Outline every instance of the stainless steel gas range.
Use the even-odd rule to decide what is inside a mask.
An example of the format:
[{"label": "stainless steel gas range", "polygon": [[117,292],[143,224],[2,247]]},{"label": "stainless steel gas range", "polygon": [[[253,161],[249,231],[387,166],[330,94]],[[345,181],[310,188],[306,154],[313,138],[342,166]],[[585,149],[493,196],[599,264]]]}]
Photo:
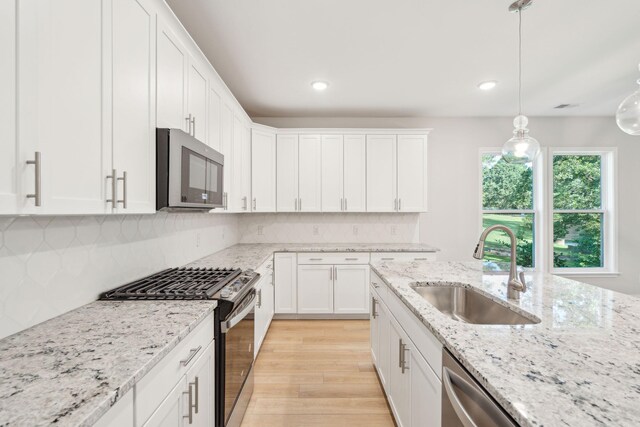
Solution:
[{"label": "stainless steel gas range", "polygon": [[253,390],[254,334],[254,312],[256,293],[254,287],[260,276],[257,272],[234,269],[188,268],[174,268],[165,270],[116,288],[101,295],[100,299],[107,300],[194,300],[213,299],[219,301],[214,313],[215,323],[215,411],[216,427],[239,427]]}]

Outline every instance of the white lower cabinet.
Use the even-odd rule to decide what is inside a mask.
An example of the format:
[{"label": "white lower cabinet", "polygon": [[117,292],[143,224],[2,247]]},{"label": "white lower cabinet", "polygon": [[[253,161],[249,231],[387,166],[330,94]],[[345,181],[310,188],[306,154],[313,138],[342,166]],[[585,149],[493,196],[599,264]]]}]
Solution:
[{"label": "white lower cabinet", "polygon": [[93,426],[96,427],[111,427],[115,426],[120,427],[134,427],[134,391],[130,390],[115,403]]},{"label": "white lower cabinet", "polygon": [[183,377],[151,416],[144,425],[146,427],[173,427],[182,425],[182,418],[185,406],[183,397],[186,387],[186,378]]},{"label": "white lower cabinet", "polygon": [[297,312],[297,253],[276,253],[274,256],[274,274],[275,296],[274,294],[275,313],[282,314],[293,314]]},{"label": "white lower cabinet", "polygon": [[297,312],[301,314],[332,314],[334,309],[333,298],[333,285],[334,265],[298,265],[298,299]]},{"label": "white lower cabinet", "polygon": [[[397,303],[402,304],[392,292],[387,290],[376,275],[372,272],[371,287],[372,302],[370,327],[371,339],[371,350],[374,363],[398,426],[403,427],[439,427],[441,423],[441,381],[436,372],[441,371],[441,359],[431,351],[434,346],[430,344],[435,338],[418,320],[404,317],[406,313],[396,313]],[[427,334],[426,339],[417,334]],[[413,322],[405,326],[404,322]],[[389,307],[393,307],[393,313]]]},{"label": "white lower cabinet", "polygon": [[254,323],[255,327],[254,340],[254,355],[256,358],[266,335],[274,314],[274,293],[273,270],[273,261],[269,260],[256,271],[262,276],[256,286],[257,297],[256,295],[256,301]]},{"label": "white lower cabinet", "polygon": [[334,312],[337,314],[349,314],[368,313],[369,305],[368,299],[369,295],[369,279],[370,269],[369,265],[336,265],[334,271]]}]

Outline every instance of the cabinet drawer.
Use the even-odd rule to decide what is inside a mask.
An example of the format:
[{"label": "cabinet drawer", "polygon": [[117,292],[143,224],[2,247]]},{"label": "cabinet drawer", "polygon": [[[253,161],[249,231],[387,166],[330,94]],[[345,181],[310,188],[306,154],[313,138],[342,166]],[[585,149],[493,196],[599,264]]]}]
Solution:
[{"label": "cabinet drawer", "polygon": [[371,262],[388,261],[436,261],[436,252],[391,252],[387,253],[381,252],[376,253],[371,253]]},{"label": "cabinet drawer", "polygon": [[136,384],[136,424],[139,426],[145,423],[193,364],[213,340],[214,336],[214,328],[213,313],[211,313],[181,342]]},{"label": "cabinet drawer", "polygon": [[369,253],[357,252],[336,253],[336,252],[319,252],[315,253],[298,253],[298,264],[324,265],[345,264],[369,264],[370,256],[369,258]]}]

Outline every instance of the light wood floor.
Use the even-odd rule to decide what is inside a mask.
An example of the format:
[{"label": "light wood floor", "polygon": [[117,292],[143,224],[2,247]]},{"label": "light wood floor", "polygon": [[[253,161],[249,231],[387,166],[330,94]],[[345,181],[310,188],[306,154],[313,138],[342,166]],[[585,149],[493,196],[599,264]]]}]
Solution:
[{"label": "light wood floor", "polygon": [[369,342],[369,320],[277,320],[272,323],[255,364],[255,389],[241,427],[285,427],[312,426],[393,427],[394,423],[371,360]]}]

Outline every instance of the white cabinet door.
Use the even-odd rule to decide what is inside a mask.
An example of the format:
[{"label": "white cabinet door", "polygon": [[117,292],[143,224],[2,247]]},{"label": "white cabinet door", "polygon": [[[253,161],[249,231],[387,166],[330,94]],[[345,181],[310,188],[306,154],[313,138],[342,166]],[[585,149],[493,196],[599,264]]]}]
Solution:
[{"label": "white cabinet door", "polygon": [[251,188],[253,200],[252,201],[252,211],[259,212],[275,212],[276,208],[276,139],[274,134],[254,129],[252,132],[251,151],[251,165],[252,169],[251,174],[252,183]]},{"label": "white cabinet door", "polygon": [[162,19],[158,19],[157,38],[157,67],[156,72],[157,84],[156,101],[157,127],[180,129],[188,131],[187,123],[185,119],[187,115],[186,110],[186,94],[187,82],[186,73],[188,61],[188,54],[179,39]]},{"label": "white cabinet door", "polygon": [[0,214],[17,214],[19,192],[18,177],[22,175],[22,165],[18,163],[18,156],[19,150],[16,132],[16,59],[16,1],[1,1],[0,6],[0,58],[3,58],[0,62],[0,134],[4,135],[0,147]]},{"label": "white cabinet door", "polygon": [[298,175],[299,179],[298,206],[298,210],[304,212],[321,212],[321,156],[321,137],[317,135],[301,135],[299,138],[299,171]]},{"label": "white cabinet door", "polygon": [[187,390],[186,378],[183,376],[165,399],[147,421],[144,425],[144,427],[174,427],[183,425],[183,417],[186,413],[186,406],[185,399],[183,399],[184,394]]},{"label": "white cabinet door", "polygon": [[297,312],[297,257],[297,253],[276,253],[274,256],[274,291],[275,313],[280,313],[291,314]]},{"label": "white cabinet door", "polygon": [[372,359],[375,366],[377,370],[379,370],[378,361],[378,356],[380,348],[379,337],[379,311],[380,299],[376,292],[372,289],[370,289],[370,336],[370,346]]},{"label": "white cabinet door", "polygon": [[[18,95],[18,132],[20,144],[18,171],[23,194],[18,198],[21,213],[65,214],[103,214],[112,207],[105,202],[106,178],[111,167],[110,146],[102,116],[106,111],[103,83],[103,73],[108,67],[109,55],[103,48],[103,40],[109,31],[103,26],[105,19],[102,0],[22,0],[18,2],[4,1],[2,8],[10,8],[9,3],[18,4]],[[41,207],[35,207],[34,198],[26,198],[27,193],[35,193],[35,165],[26,165],[26,161],[34,159],[35,151],[41,152]],[[9,159],[15,158],[15,143],[10,132],[2,137],[10,137],[9,141],[3,141],[3,153],[8,150]],[[14,62],[8,44],[14,38],[0,41],[9,57],[2,56],[3,68]],[[14,84],[12,71],[4,69],[2,73],[3,84]],[[16,183],[12,180],[1,192],[11,194]],[[2,156],[8,167],[2,174],[9,174],[16,169]],[[1,120],[9,120],[12,114],[9,110],[6,115]],[[6,91],[10,101],[12,91]],[[2,103],[8,102],[3,96]]]},{"label": "white cabinet door", "polygon": [[252,159],[251,148],[251,130],[249,124],[244,122],[241,129],[242,135],[242,157],[243,159],[241,181],[242,191],[247,199],[247,211],[252,211],[252,196],[251,185],[252,181],[251,172],[251,163]]},{"label": "white cabinet door", "polygon": [[235,212],[249,212],[251,209],[250,179],[251,157],[251,150],[250,133],[248,128],[238,116],[234,117],[233,134],[233,189],[230,206],[230,209]]},{"label": "white cabinet door", "polygon": [[207,80],[204,66],[201,66],[192,58],[189,64],[188,81],[188,116],[190,113],[192,123],[191,130],[191,134],[196,138],[202,142],[207,142]]},{"label": "white cabinet door", "polygon": [[378,373],[382,384],[386,391],[388,389],[388,382],[390,370],[390,359],[392,346],[391,348],[389,344],[390,340],[389,336],[390,332],[390,315],[388,310],[383,301],[379,300],[379,303],[376,308],[377,308],[378,338],[379,348],[377,356],[377,363]]},{"label": "white cabinet door", "polygon": [[258,357],[257,356],[266,333],[267,323],[269,321],[268,314],[269,307],[265,303],[265,299],[268,298],[266,288],[270,286],[264,278],[261,278],[259,282],[257,283],[255,288],[256,292],[256,299],[254,317],[254,357]]},{"label": "white cabinet door", "polygon": [[208,135],[207,144],[216,150],[222,152],[221,142],[222,136],[222,100],[220,95],[212,83],[210,83],[209,98],[208,121]]},{"label": "white cabinet door", "polygon": [[333,313],[333,277],[334,271],[332,265],[298,265],[298,313],[305,314],[326,314]]},{"label": "white cabinet door", "polygon": [[391,212],[396,211],[397,204],[396,145],[396,135],[367,135],[367,141],[366,145],[367,155],[367,211],[372,212]]},{"label": "white cabinet door", "polygon": [[441,427],[441,382],[437,376],[419,352],[412,348],[409,352],[411,370],[410,371],[410,386],[411,426],[420,427]]},{"label": "white cabinet door", "polygon": [[120,0],[113,2],[112,17],[113,96],[112,100],[113,122],[112,126],[113,164],[120,178],[127,178],[118,182],[118,198],[127,201],[117,205],[117,213],[155,213],[155,86],[155,33],[155,14],[150,0]]},{"label": "white cabinet door", "polygon": [[[410,344],[410,342],[400,325],[391,316],[390,321],[389,337],[390,359],[390,368],[388,382],[388,396],[390,404],[395,415],[397,423],[399,427],[406,427],[410,426],[410,375],[411,367],[407,349]],[[404,371],[401,366],[405,367]]]},{"label": "white cabinet door", "polygon": [[366,143],[364,135],[344,135],[344,165],[343,169],[344,181],[343,190],[344,198],[344,211],[353,212],[366,212]]},{"label": "white cabinet door", "polygon": [[322,170],[321,174],[322,208],[322,212],[339,212],[344,210],[343,183],[343,137],[340,135],[323,135],[321,145],[321,166]]},{"label": "white cabinet door", "polygon": [[398,158],[398,211],[403,212],[426,212],[427,208],[427,135],[400,135],[398,138],[397,148]]},{"label": "white cabinet door", "polygon": [[184,425],[188,426],[203,427],[211,427],[214,423],[215,418],[214,395],[214,343],[211,343],[204,352],[194,363],[187,373],[186,377],[187,383],[187,393],[191,388],[191,395],[185,395],[187,407],[184,415],[188,417],[191,416],[191,422],[186,417]]},{"label": "white cabinet door", "polygon": [[224,206],[223,210],[228,211],[231,209],[230,203],[233,192],[232,179],[233,175],[232,172],[234,168],[233,159],[233,131],[234,119],[232,110],[229,105],[223,102],[222,111],[221,146],[221,152],[224,156],[223,181],[224,192],[223,199]]},{"label": "white cabinet door", "polygon": [[370,269],[369,265],[337,265],[334,269],[334,313],[339,314],[358,314],[367,313],[369,309],[369,279]]},{"label": "white cabinet door", "polygon": [[298,135],[277,135],[276,143],[277,171],[277,189],[276,193],[277,199],[277,212],[294,212],[298,210]]}]

